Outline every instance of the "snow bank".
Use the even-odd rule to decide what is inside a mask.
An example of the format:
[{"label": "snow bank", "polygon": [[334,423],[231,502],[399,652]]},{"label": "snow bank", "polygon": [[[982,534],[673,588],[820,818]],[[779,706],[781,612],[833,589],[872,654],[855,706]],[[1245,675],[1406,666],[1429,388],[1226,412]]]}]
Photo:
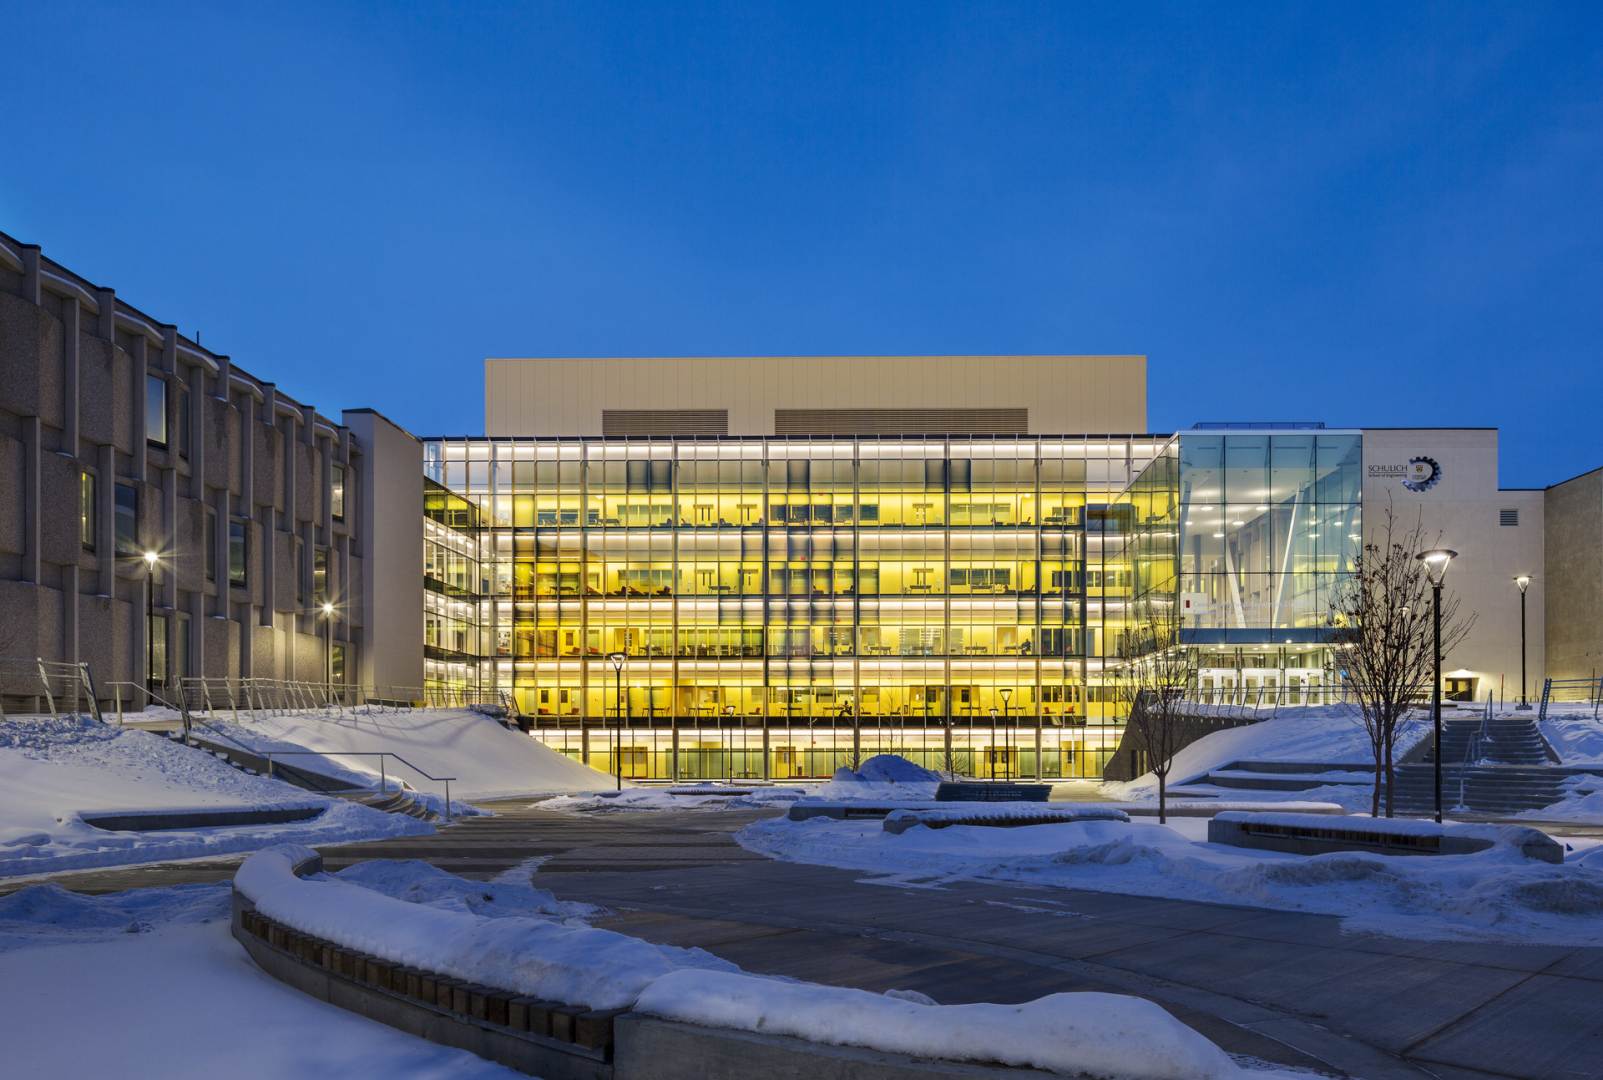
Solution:
[{"label": "snow bank", "polygon": [[[433,832],[433,826],[402,815],[390,815],[342,800],[324,798],[275,780],[244,774],[209,754],[149,732],[105,726],[90,720],[42,718],[0,720],[0,876],[52,873],[64,870],[229,854],[282,842],[333,843]],[[84,812],[180,810],[230,808],[273,809],[320,805],[324,813],[309,821],[272,825],[247,825],[153,832],[112,832],[92,827],[79,817]]]},{"label": "snow bank", "polygon": [[1103,993],[1059,993],[1021,1004],[934,1005],[856,989],[791,982],[734,972],[678,971],[660,977],[641,994],[635,1008],[667,1019],[938,1059],[993,1062],[1117,1080],[1223,1080],[1248,1075],[1224,1052],[1150,1000]]},{"label": "snow bank", "polygon": [[619,792],[609,791],[580,795],[559,796],[541,801],[538,805],[541,809],[575,813],[646,812],[697,810],[736,810],[787,806],[805,796],[806,792],[802,787],[762,786],[742,788],[737,784],[734,789],[747,794],[729,795],[728,789],[713,785],[686,788],[636,787]]},{"label": "snow bank", "polygon": [[[39,937],[37,946],[0,952],[0,984],[28,989],[8,997],[4,1053],[5,1075],[22,1078],[161,1076],[165,1080],[343,1080],[354,1076],[404,1077],[408,1080],[529,1080],[523,1075],[463,1051],[436,1045],[315,999],[263,975],[246,960],[228,931],[226,886],[210,886],[222,908],[214,921],[163,920],[155,911],[142,911],[137,918],[156,924],[152,932],[128,933],[116,929],[100,940]],[[149,897],[170,891],[141,889],[122,897]]]},{"label": "snow bank", "polygon": [[[1359,711],[1352,704],[1295,708],[1260,722],[1214,732],[1177,752],[1169,777],[1171,788],[1238,761],[1322,762],[1337,765],[1365,765],[1374,759]],[[1429,717],[1425,711],[1415,709],[1399,726],[1395,754],[1398,759],[1430,733]],[[1156,797],[1157,779],[1150,773],[1118,787],[1123,798]]]},{"label": "snow bank", "polygon": [[834,774],[834,781],[862,781],[874,783],[937,783],[942,779],[938,773],[922,767],[899,755],[891,754],[881,754],[867,758],[856,771],[843,767]]},{"label": "snow bank", "polygon": [[1540,731],[1565,765],[1603,765],[1603,721],[1594,719],[1590,705],[1567,708],[1561,705],[1550,705],[1547,718],[1540,723]]},{"label": "snow bank", "polygon": [[[1097,821],[1005,829],[952,826],[937,830],[915,829],[898,836],[886,833],[878,821],[812,819],[802,822],[764,820],[744,827],[735,838],[745,848],[772,857],[888,875],[916,875],[929,880],[984,879],[1340,915],[1348,928],[1429,940],[1465,939],[1603,946],[1603,863],[1567,862],[1563,866],[1531,861],[1504,845],[1473,854],[1421,857],[1349,852],[1304,856],[1215,845],[1188,839],[1176,828],[1145,822],[1118,823]],[[1329,817],[1310,819],[1328,827]]]},{"label": "snow bank", "polygon": [[286,846],[257,853],[244,862],[234,877],[235,889],[252,901],[263,915],[309,934],[398,963],[529,995],[599,1008],[629,1006],[653,979],[683,967],[733,971],[733,966],[701,950],[659,946],[614,932],[524,916],[488,917],[447,907],[411,903],[332,875],[297,879],[291,867],[313,854],[308,849]]},{"label": "snow bank", "polygon": [[162,888],[145,888],[94,896],[72,892],[53,884],[32,885],[0,898],[0,953],[19,947],[103,940],[150,931],[160,926],[201,922],[226,917],[230,911],[227,885],[196,884]]},{"label": "snow bank", "polygon": [[[495,720],[469,709],[427,709],[384,711],[363,709],[355,711],[265,715],[235,724],[223,717],[207,720],[247,745],[265,750],[298,748],[320,751],[326,765],[362,776],[375,785],[380,771],[378,759],[354,756],[362,752],[387,751],[400,755],[435,776],[453,776],[452,795],[468,799],[490,799],[588,791],[611,787],[615,779],[553,750],[531,736],[502,726]],[[423,792],[438,792],[442,787],[402,767],[398,777]],[[323,768],[316,757],[301,757],[290,761],[316,771]]]}]

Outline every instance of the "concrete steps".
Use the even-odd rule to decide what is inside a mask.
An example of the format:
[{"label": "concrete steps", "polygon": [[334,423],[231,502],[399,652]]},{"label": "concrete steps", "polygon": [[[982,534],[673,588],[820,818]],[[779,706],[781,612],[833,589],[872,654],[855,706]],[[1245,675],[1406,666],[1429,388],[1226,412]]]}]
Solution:
[{"label": "concrete steps", "polygon": [[[440,814],[428,807],[412,789],[403,787],[380,792],[353,786],[348,781],[275,760],[272,774],[274,778],[315,793],[354,801],[386,813],[401,813],[417,819],[431,822],[440,819]],[[227,744],[198,738],[191,734],[190,741],[192,746],[219,759],[238,771],[251,775],[267,775],[267,761],[259,755]],[[178,731],[166,731],[165,735],[176,742],[182,737]]]}]

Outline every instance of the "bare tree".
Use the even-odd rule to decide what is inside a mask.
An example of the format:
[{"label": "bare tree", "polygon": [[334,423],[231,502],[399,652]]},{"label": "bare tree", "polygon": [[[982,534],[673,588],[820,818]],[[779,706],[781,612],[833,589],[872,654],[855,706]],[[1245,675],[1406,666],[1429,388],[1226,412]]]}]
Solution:
[{"label": "bare tree", "polygon": [[[1421,515],[1411,527],[1400,524],[1389,501],[1380,524],[1355,560],[1353,571],[1332,595],[1330,614],[1340,655],[1370,743],[1374,762],[1374,782],[1371,804],[1372,815],[1381,816],[1383,790],[1385,817],[1394,817],[1394,750],[1400,724],[1409,710],[1430,688],[1435,672],[1431,586],[1425,564],[1417,556],[1428,548],[1439,546],[1439,535],[1427,542]],[[1443,594],[1441,615],[1443,655],[1464,639],[1474,621],[1473,614],[1462,614],[1456,597]]]},{"label": "bare tree", "polygon": [[1179,641],[1180,617],[1172,605],[1158,606],[1149,601],[1143,605],[1140,623],[1119,649],[1124,658],[1115,683],[1118,700],[1125,710],[1128,724],[1146,751],[1148,768],[1158,780],[1159,822],[1166,823],[1167,780],[1181,743],[1182,710],[1186,691],[1192,686],[1194,672],[1189,655]]}]

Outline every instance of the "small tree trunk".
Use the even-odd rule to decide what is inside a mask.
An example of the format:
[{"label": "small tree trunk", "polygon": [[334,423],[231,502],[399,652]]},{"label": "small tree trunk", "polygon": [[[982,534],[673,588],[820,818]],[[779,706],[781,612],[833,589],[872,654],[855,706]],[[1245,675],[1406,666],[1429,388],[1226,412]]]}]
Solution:
[{"label": "small tree trunk", "polygon": [[1374,772],[1374,780],[1372,792],[1371,811],[1371,817],[1380,817],[1380,804],[1383,779],[1383,765],[1381,756],[1377,751],[1375,755]]},{"label": "small tree trunk", "polygon": [[1166,824],[1166,772],[1157,774],[1159,793],[1158,792],[1159,814],[1159,818],[1160,824]]},{"label": "small tree trunk", "polygon": [[1393,756],[1394,739],[1387,739],[1384,749],[1386,792],[1386,817],[1391,818],[1395,816],[1395,778]]}]

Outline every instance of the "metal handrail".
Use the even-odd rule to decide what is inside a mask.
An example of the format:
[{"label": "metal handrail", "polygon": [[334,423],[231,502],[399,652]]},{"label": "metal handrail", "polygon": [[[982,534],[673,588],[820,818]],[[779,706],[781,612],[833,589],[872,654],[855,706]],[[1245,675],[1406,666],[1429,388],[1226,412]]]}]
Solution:
[{"label": "metal handrail", "polygon": [[383,759],[392,757],[430,781],[444,783],[445,799],[445,818],[447,823],[451,822],[450,782],[459,778],[434,776],[411,762],[398,753],[387,751],[318,751],[314,750],[282,751],[251,750],[267,760],[267,777],[272,778],[274,774],[274,757],[293,756],[345,757],[356,756],[380,758],[381,774],[381,793],[387,793],[387,773]]}]

